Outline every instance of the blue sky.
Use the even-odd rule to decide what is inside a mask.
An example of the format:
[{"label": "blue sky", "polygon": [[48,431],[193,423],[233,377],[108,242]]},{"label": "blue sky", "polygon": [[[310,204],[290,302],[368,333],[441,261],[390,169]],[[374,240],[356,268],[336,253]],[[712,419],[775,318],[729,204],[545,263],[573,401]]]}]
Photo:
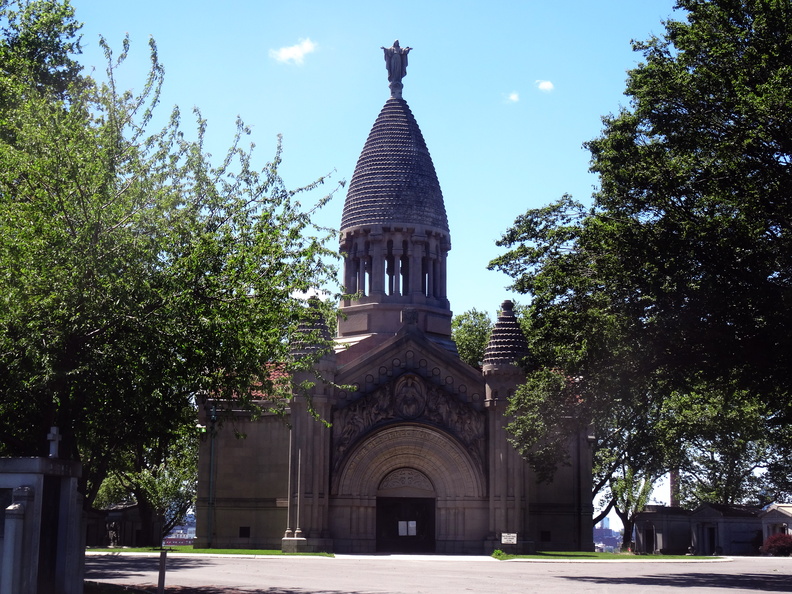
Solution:
[{"label": "blue sky", "polygon": [[[71,0],[83,25],[84,65],[105,69],[98,39],[101,33],[117,50],[127,32],[133,44],[120,80],[125,87],[140,89],[146,72],[149,36],[156,40],[166,76],[160,115],[165,118],[173,105],[180,105],[186,124],[192,107],[198,105],[209,124],[207,149],[220,159],[231,141],[237,114],[251,127],[261,166],[273,155],[277,134],[283,134],[284,158],[281,172],[288,187],[298,187],[332,171],[334,179],[349,181],[371,126],[390,93],[381,48],[396,40],[412,48],[403,93],[424,134],[443,190],[451,233],[448,295],[455,314],[474,308],[495,314],[502,300],[510,297],[527,304],[529,298],[508,293],[506,275],[485,270],[488,262],[502,252],[494,243],[525,209],[542,206],[567,193],[585,202],[598,180],[588,172],[588,154],[580,145],[601,133],[601,117],[628,103],[624,91],[626,74],[642,57],[631,50],[631,39],[643,40],[663,32],[662,21],[673,14],[673,0],[584,0],[398,1],[227,0],[223,3],[191,0],[138,0],[134,2]],[[345,195],[342,191],[319,215],[320,224],[338,227]]]}]

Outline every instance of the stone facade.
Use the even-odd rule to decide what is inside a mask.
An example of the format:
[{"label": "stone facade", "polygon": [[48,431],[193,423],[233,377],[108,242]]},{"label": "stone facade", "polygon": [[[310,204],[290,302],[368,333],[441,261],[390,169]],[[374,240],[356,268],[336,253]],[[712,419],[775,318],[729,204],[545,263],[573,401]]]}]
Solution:
[{"label": "stone facade", "polygon": [[757,555],[762,542],[762,510],[756,507],[705,503],[693,510],[686,510],[678,507],[648,506],[636,516],[635,523],[636,551],[640,553],[683,554],[693,551],[698,555]]},{"label": "stone facade", "polygon": [[788,534],[792,535],[792,504],[783,504],[775,503],[764,508],[759,514],[762,524],[763,541],[775,534]]},{"label": "stone facade", "polygon": [[83,570],[84,542],[82,536],[82,502],[77,490],[77,481],[81,471],[80,463],[57,459],[57,448],[52,458],[0,458],[0,573],[0,594],[32,594],[56,592],[64,594],[81,594],[83,590]]},{"label": "stone facade", "polygon": [[[350,297],[342,302],[335,351],[325,356],[314,370],[328,383],[318,382],[311,395],[313,412],[328,423],[317,422],[303,398],[294,398],[285,419],[270,415],[253,422],[241,411],[233,428],[227,425],[203,444],[200,463],[196,546],[259,547],[357,553],[392,552],[491,553],[493,549],[593,550],[591,523],[591,453],[585,436],[570,435],[570,465],[561,467],[551,483],[541,483],[507,440],[505,411],[508,398],[525,377],[521,363],[529,351],[509,302],[505,302],[485,357],[483,373],[460,361],[451,337],[451,311],[447,294],[447,258],[451,243],[443,197],[425,141],[405,100],[396,95],[387,100],[370,133],[351,180],[341,222],[341,251],[344,257],[344,284]],[[517,534],[516,545],[501,545],[503,533]],[[248,435],[246,440],[233,439],[234,430]]]}]

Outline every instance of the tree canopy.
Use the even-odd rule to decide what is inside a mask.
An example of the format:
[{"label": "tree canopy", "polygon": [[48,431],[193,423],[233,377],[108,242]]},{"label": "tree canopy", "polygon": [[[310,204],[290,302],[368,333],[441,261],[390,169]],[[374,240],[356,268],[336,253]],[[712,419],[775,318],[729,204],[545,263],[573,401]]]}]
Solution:
[{"label": "tree canopy", "polygon": [[461,360],[477,369],[481,369],[485,352],[493,326],[492,320],[488,314],[474,308],[452,318],[452,338],[456,344],[459,355]]},{"label": "tree canopy", "polygon": [[[103,39],[108,68],[102,79],[83,75],[73,57],[79,52],[79,25],[67,0],[18,1],[0,4],[0,92],[0,339],[0,455],[46,455],[48,427],[58,425],[62,434],[61,457],[83,462],[82,494],[90,507],[105,476],[113,468],[167,436],[177,439],[185,424],[195,424],[195,410],[209,396],[232,399],[240,406],[255,406],[262,393],[272,396],[290,393],[281,380],[283,365],[310,365],[310,358],[289,359],[289,337],[312,314],[298,294],[320,286],[335,286],[335,256],[324,244],[333,233],[311,225],[311,212],[329,199],[327,194],[306,210],[299,201],[300,195],[321,186],[323,179],[298,190],[287,189],[278,174],[281,154],[279,142],[273,159],[258,167],[253,145],[242,147],[249,132],[240,120],[224,160],[213,164],[202,145],[207,124],[196,110],[193,138],[183,131],[179,109],[174,109],[163,129],[153,129],[152,119],[164,77],[153,40],[150,45],[151,68],[138,94],[117,88],[115,72],[125,64],[129,41],[117,57]],[[277,377],[272,377],[273,361],[282,365]]]},{"label": "tree canopy", "polygon": [[[556,465],[563,449],[553,432],[572,415],[582,428],[593,421],[597,431],[597,468],[605,482],[614,465],[628,462],[632,471],[650,477],[676,467],[693,483],[699,482],[694,499],[735,503],[748,500],[763,481],[767,487],[779,448],[788,448],[792,335],[792,80],[792,3],[788,0],[678,0],[685,20],[667,20],[664,35],[633,44],[645,60],[628,73],[626,92],[630,103],[616,114],[604,117],[602,135],[586,144],[599,184],[590,207],[567,196],[544,208],[528,210],[497,243],[508,250],[489,265],[512,276],[516,290],[532,294],[529,316],[535,357],[544,364],[513,400],[515,438],[535,464]],[[717,486],[705,479],[700,453],[715,450],[720,474],[737,459],[748,465],[736,484]],[[748,451],[761,463],[747,463]]]}]

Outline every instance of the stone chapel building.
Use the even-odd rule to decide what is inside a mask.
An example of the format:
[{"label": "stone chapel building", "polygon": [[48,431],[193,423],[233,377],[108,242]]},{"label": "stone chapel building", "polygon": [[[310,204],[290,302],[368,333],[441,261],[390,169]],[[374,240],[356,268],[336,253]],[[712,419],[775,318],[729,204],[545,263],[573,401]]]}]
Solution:
[{"label": "stone chapel building", "polygon": [[[461,361],[451,337],[451,311],[447,293],[447,257],[452,245],[443,197],[430,155],[417,122],[401,93],[409,48],[384,48],[391,94],[373,125],[350,182],[340,227],[346,291],[358,297],[342,301],[334,352],[323,357],[315,370],[334,385],[355,386],[354,392],[319,383],[313,390],[313,406],[329,427],[312,418],[302,397],[291,402],[286,421],[274,415],[251,421],[245,412],[236,413],[236,426],[248,436],[240,441],[226,425],[201,445],[195,547],[270,548],[348,553],[409,552],[490,554],[494,550],[592,550],[591,449],[585,435],[570,435],[570,464],[560,467],[552,482],[542,484],[508,441],[504,412],[508,397],[526,376],[518,363],[528,355],[527,343],[508,301],[504,302],[479,372]],[[517,545],[502,545],[502,534],[516,535]]]}]

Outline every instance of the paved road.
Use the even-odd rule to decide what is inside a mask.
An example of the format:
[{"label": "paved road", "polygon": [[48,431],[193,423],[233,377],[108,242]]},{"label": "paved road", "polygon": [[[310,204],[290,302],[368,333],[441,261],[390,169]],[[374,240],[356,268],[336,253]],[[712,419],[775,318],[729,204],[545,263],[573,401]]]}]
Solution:
[{"label": "paved road", "polygon": [[[792,592],[792,558],[769,558],[747,557],[718,562],[651,562],[633,561],[601,562],[559,562],[499,561],[486,557],[406,556],[271,557],[247,557],[172,555],[168,557],[166,592],[179,592],[176,586],[198,588],[190,591],[217,594],[224,592],[259,594],[460,594],[474,593],[501,594],[538,592],[542,594],[613,593],[667,593],[681,588],[695,593],[730,594],[741,592]],[[151,586],[157,583],[158,555],[91,555],[86,558],[86,576],[87,580]]]}]

